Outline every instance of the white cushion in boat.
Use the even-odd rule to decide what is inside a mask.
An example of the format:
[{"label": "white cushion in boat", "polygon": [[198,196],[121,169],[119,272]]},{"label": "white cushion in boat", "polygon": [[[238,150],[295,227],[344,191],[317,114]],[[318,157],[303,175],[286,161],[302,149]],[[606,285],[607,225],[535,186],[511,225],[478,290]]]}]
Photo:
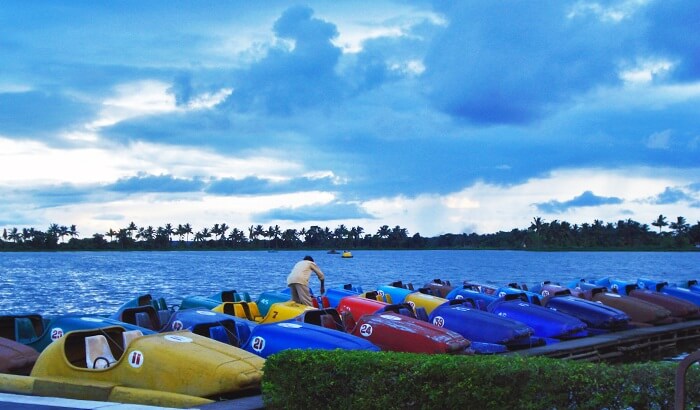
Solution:
[{"label": "white cushion in boat", "polygon": [[85,338],[86,354],[86,363],[88,368],[93,369],[100,369],[109,367],[112,364],[116,362],[108,343],[104,335],[96,335],[94,336],[89,336]]},{"label": "white cushion in boat", "polygon": [[139,337],[143,336],[143,334],[141,330],[136,329],[134,330],[124,331],[123,334],[123,340],[124,350],[126,350],[131,341]]}]

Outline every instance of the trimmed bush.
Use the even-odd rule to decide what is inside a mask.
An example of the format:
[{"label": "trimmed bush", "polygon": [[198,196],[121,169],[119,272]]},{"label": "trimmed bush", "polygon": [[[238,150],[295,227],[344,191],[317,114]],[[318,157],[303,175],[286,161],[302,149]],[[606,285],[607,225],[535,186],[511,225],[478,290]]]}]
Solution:
[{"label": "trimmed bush", "polygon": [[[677,363],[655,362],[639,364],[612,365],[571,361],[538,357],[422,355],[401,353],[350,351],[290,350],[269,357],[266,361],[262,386],[263,400],[268,409],[424,409],[449,408],[480,409],[671,409],[674,404],[674,381]],[[695,366],[688,371],[686,386],[688,404],[697,405],[700,401],[700,370]]]}]

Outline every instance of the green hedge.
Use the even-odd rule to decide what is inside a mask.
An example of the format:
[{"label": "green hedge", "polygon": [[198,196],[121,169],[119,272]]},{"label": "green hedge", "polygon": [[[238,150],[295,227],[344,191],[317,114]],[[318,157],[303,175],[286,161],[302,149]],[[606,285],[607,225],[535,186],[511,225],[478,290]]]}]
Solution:
[{"label": "green hedge", "polygon": [[[397,409],[420,408],[425,409],[448,408],[479,409],[668,409],[673,408],[677,363],[655,362],[636,364],[612,365],[533,357],[423,355],[381,352],[298,350],[288,350],[270,357],[266,360],[262,389],[264,404],[271,409]],[[695,366],[688,371],[686,387],[688,405],[700,404],[700,369]]]}]

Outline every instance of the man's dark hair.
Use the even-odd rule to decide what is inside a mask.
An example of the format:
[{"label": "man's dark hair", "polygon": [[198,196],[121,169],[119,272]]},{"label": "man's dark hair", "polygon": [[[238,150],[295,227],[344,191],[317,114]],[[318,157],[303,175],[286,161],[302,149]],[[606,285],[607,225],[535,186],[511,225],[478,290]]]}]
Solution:
[{"label": "man's dark hair", "polygon": [[314,262],[314,259],[310,256],[308,255],[306,256],[302,259],[309,261]]}]

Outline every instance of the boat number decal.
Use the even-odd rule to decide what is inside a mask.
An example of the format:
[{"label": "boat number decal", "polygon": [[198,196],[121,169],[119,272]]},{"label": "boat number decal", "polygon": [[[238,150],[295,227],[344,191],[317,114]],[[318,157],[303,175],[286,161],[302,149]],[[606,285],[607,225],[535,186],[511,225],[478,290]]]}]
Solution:
[{"label": "boat number decal", "polygon": [[195,312],[201,315],[212,316],[216,315],[214,314],[216,313],[209,311],[207,311],[199,310]]},{"label": "boat number decal", "polygon": [[519,305],[519,306],[526,307],[528,306],[528,304],[524,302],[520,302]]},{"label": "boat number decal", "polygon": [[408,302],[410,306],[411,306],[414,310],[416,306],[414,302],[412,301],[410,301]]},{"label": "boat number decal", "polygon": [[275,310],[275,311],[272,312],[272,317],[273,319],[277,317],[279,312]]},{"label": "boat number decal", "polygon": [[64,334],[63,330],[60,328],[53,328],[51,331],[51,337],[52,341],[54,341],[60,339]]},{"label": "boat number decal", "polygon": [[547,290],[543,290],[541,294],[546,297],[547,296],[549,296],[550,292]]},{"label": "boat number decal", "polygon": [[464,296],[462,295],[458,295],[454,298],[459,299],[464,299]]},{"label": "boat number decal", "polygon": [[503,297],[507,294],[503,291],[502,291],[498,293],[498,297]]},{"label": "boat number decal", "polygon": [[182,330],[184,326],[182,321],[178,320],[175,320],[172,324],[172,329],[176,331]]},{"label": "boat number decal", "polygon": [[383,297],[384,297],[385,293],[383,290],[378,290],[377,293],[379,295]]},{"label": "boat number decal", "polygon": [[361,335],[365,337],[368,337],[372,335],[373,330],[372,325],[364,323],[366,324],[362,324],[360,330]]},{"label": "boat number decal", "polygon": [[81,320],[89,322],[94,322],[99,323],[103,322],[103,320],[99,318],[87,317],[81,317]]},{"label": "boat number decal", "polygon": [[137,368],[141,367],[144,361],[144,356],[141,351],[135,350],[130,352],[128,359],[130,366]]},{"label": "boat number decal", "polygon": [[505,312],[498,312],[498,316],[505,317],[507,317],[507,313]]},{"label": "boat number decal", "polygon": [[264,337],[256,336],[253,340],[251,344],[252,348],[257,352],[262,352],[262,351],[265,347],[265,341]]},{"label": "boat number decal", "polygon": [[164,336],[164,340],[165,339],[172,342],[183,343],[191,343],[192,339],[187,337],[176,335],[168,335]]},{"label": "boat number decal", "polygon": [[443,327],[445,323],[444,318],[440,316],[437,316],[433,318],[433,324],[440,327]]},{"label": "boat number decal", "polygon": [[299,328],[303,327],[299,324],[291,323],[278,323],[279,326],[287,328]]},{"label": "boat number decal", "polygon": [[617,291],[618,289],[618,285],[616,284],[612,284],[611,287],[612,290]]},{"label": "boat number decal", "polygon": [[391,320],[397,321],[401,321],[401,318],[397,316],[384,314],[382,315],[380,315],[380,317]]}]

